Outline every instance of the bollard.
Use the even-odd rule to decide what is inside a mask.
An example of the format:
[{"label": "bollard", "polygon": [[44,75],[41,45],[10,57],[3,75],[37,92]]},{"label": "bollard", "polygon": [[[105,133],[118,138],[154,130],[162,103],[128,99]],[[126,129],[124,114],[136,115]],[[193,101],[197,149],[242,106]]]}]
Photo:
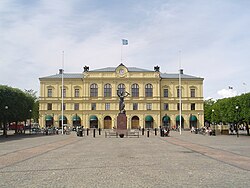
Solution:
[{"label": "bollard", "polygon": [[155,137],[157,134],[157,129],[155,127]]},{"label": "bollard", "polygon": [[86,133],[88,137],[89,133],[89,128],[87,128],[87,133]]},{"label": "bollard", "polygon": [[93,137],[95,137],[95,129],[93,129]]},{"label": "bollard", "polygon": [[99,128],[99,135],[101,135],[101,128]]},{"label": "bollard", "polygon": [[149,128],[147,131],[147,137],[149,137]]},{"label": "bollard", "polygon": [[144,135],[144,128],[142,128],[142,135]]}]

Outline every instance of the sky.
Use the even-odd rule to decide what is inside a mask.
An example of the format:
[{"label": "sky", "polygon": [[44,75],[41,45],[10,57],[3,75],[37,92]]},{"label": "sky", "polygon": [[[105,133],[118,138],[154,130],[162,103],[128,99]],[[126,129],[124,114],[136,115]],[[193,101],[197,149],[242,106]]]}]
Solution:
[{"label": "sky", "polygon": [[[90,70],[108,67],[117,67],[121,62],[121,51],[124,66],[153,70],[154,66],[158,65],[162,73],[177,73],[181,65],[185,74],[204,78],[204,99],[216,99],[235,96],[250,91],[250,0],[244,0],[128,0],[17,0],[0,0],[0,84],[22,89],[32,89],[39,92],[39,78],[46,76],[57,74],[64,61],[64,73],[81,73],[85,65],[89,66]],[[121,47],[121,39],[129,40],[129,45]]]}]

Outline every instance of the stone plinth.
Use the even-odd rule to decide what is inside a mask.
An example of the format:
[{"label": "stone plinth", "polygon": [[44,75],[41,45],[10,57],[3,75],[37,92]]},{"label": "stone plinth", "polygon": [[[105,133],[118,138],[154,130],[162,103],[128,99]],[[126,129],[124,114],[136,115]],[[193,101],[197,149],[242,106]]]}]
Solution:
[{"label": "stone plinth", "polygon": [[118,134],[120,135],[123,134],[125,135],[127,132],[127,118],[126,114],[122,113],[119,113],[117,117],[117,129],[116,129]]}]

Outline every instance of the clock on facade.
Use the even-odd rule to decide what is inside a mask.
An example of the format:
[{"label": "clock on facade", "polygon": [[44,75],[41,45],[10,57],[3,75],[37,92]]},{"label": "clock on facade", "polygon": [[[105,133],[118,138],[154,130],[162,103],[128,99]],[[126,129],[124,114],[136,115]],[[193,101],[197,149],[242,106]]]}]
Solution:
[{"label": "clock on facade", "polygon": [[120,69],[119,72],[122,76],[124,73],[124,69]]}]

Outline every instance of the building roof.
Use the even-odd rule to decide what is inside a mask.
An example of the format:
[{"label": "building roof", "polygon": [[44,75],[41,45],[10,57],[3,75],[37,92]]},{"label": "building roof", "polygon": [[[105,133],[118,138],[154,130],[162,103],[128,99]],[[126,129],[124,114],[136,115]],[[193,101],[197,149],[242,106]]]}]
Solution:
[{"label": "building roof", "polygon": [[[115,72],[115,71],[117,67],[107,67],[106,68],[96,69],[88,72]],[[138,68],[134,67],[125,67],[127,68],[129,72],[155,72],[150,70]]]},{"label": "building roof", "polygon": [[[63,76],[65,78],[83,78],[83,74],[81,73],[64,73]],[[62,74],[54,74],[56,75],[52,75],[39,78],[40,79],[58,79],[62,78]]]},{"label": "building roof", "polygon": [[[64,78],[66,78],[79,79],[84,77],[83,73],[64,73]],[[173,79],[177,79],[179,78],[179,74],[177,73],[160,73],[160,77],[162,78]],[[89,72],[115,72],[117,67],[108,67],[104,68],[96,69],[88,71]],[[128,70],[128,72],[156,72],[152,70],[150,70],[134,67],[126,67]],[[62,76],[59,72],[59,74],[52,75],[39,78],[40,79],[58,79],[62,78]],[[185,74],[181,74],[181,78],[184,79],[202,79],[204,78],[189,75]]]}]

